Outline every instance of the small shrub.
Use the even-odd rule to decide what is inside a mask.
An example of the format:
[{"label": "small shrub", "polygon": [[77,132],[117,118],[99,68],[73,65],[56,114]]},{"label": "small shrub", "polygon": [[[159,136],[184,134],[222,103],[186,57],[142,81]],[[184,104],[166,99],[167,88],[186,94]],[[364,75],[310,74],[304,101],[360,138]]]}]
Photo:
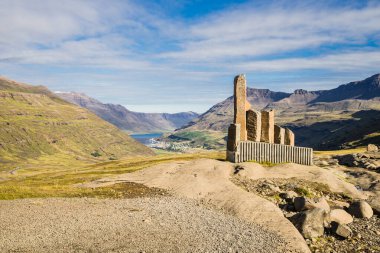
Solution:
[{"label": "small shrub", "polygon": [[91,153],[91,155],[95,157],[100,157],[101,155],[101,153],[97,150]]},{"label": "small shrub", "polygon": [[312,197],[312,196],[311,192],[304,188],[298,187],[295,188],[295,192],[296,192],[301,195],[307,197]]}]

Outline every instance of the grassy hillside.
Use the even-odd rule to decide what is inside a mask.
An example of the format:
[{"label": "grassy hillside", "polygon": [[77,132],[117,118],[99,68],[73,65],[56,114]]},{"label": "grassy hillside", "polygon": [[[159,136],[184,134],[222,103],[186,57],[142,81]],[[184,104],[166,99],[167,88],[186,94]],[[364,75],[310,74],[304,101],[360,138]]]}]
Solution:
[{"label": "grassy hillside", "polygon": [[64,155],[59,155],[45,159],[34,160],[18,163],[19,169],[10,173],[3,171],[0,165],[0,200],[9,199],[51,197],[107,197],[118,198],[126,195],[137,194],[141,194],[141,187],[122,184],[118,184],[111,187],[103,187],[94,189],[77,187],[77,184],[84,183],[110,176],[131,172],[151,166],[166,162],[191,160],[201,158],[207,158],[224,160],[225,156],[225,152],[206,152],[202,153],[190,154],[161,155],[137,158],[124,158],[117,161],[110,161],[94,163],[89,163],[85,161],[68,161]]},{"label": "grassy hillside", "polygon": [[61,155],[78,160],[94,160],[115,159],[126,156],[147,155],[153,155],[153,152],[110,124],[84,109],[64,101],[53,94],[47,89],[41,86],[33,86],[17,83],[4,78],[0,78],[0,162],[2,166],[15,164],[19,161],[29,159],[39,159],[46,156]]}]

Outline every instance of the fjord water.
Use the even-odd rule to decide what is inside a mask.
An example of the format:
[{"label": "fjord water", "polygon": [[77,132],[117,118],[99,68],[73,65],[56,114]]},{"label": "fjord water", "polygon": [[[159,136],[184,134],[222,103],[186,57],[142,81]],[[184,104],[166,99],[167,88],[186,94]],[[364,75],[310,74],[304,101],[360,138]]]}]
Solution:
[{"label": "fjord water", "polygon": [[154,138],[159,138],[164,134],[162,133],[149,133],[147,134],[131,134],[130,136],[138,141],[143,144],[146,145],[150,144],[151,142],[150,140]]}]

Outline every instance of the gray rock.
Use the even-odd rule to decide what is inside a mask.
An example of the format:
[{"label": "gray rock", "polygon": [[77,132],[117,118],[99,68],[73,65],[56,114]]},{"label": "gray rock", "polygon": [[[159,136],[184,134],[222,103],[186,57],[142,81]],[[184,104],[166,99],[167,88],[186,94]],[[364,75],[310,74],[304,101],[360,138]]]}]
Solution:
[{"label": "gray rock", "polygon": [[323,166],[327,166],[330,164],[326,161],[324,160],[320,162],[320,165]]},{"label": "gray rock", "polygon": [[324,221],[326,217],[327,216],[325,211],[324,210],[319,208],[314,209],[298,213],[290,218],[290,220],[300,232],[303,236],[305,238],[309,239],[317,237],[322,236],[324,232]]},{"label": "gray rock", "polygon": [[373,211],[371,207],[366,201],[362,200],[360,201],[356,201],[350,204],[349,209],[348,207],[348,212],[355,217],[360,218],[371,218],[373,215]]},{"label": "gray rock", "polygon": [[296,197],[294,200],[294,206],[296,211],[310,210],[312,209],[319,208],[323,209],[327,214],[330,210],[330,209],[329,205],[324,197],[311,199],[303,197]]},{"label": "gray rock", "polygon": [[274,192],[280,192],[281,191],[279,187],[274,185],[269,185],[271,184],[268,185],[270,190]]},{"label": "gray rock", "polygon": [[280,197],[288,201],[293,199],[299,196],[298,195],[296,192],[292,191],[287,191],[285,192],[280,194]]},{"label": "gray rock", "polygon": [[344,210],[340,209],[333,209],[335,210],[331,210],[330,215],[330,221],[332,222],[336,222],[340,224],[348,224],[352,222],[353,222],[353,217],[348,213]]},{"label": "gray rock", "polygon": [[336,234],[344,238],[348,238],[352,236],[352,231],[347,225],[341,224],[334,222],[332,224],[332,228],[335,234]]},{"label": "gray rock", "polygon": [[376,170],[377,168],[377,166],[373,164],[368,164],[370,165],[366,166],[366,168],[372,170]]},{"label": "gray rock", "polygon": [[368,144],[367,147],[367,151],[370,152],[377,152],[378,151],[378,147],[376,145],[372,144]]},{"label": "gray rock", "polygon": [[378,215],[380,215],[380,197],[378,194],[376,197],[372,198],[369,202],[370,206],[371,206],[373,211]]}]

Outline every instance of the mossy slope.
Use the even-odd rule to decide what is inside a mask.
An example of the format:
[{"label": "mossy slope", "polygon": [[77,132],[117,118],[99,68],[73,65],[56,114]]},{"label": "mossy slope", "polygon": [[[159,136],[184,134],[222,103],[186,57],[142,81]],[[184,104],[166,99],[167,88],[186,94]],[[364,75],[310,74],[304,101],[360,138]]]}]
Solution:
[{"label": "mossy slope", "polygon": [[104,121],[95,115],[84,109],[64,101],[56,96],[43,86],[33,86],[22,84],[0,77],[0,163],[16,163],[17,161],[49,155],[65,154],[78,160],[85,159],[95,159],[94,154],[100,159],[116,159],[122,157],[141,155],[153,155],[152,151],[139,143],[112,125]]}]

